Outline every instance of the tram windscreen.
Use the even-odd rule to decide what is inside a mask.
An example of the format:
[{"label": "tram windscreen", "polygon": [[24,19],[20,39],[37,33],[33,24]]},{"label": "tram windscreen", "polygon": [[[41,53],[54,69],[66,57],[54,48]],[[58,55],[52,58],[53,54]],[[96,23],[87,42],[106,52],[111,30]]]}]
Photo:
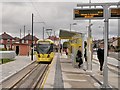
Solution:
[{"label": "tram windscreen", "polygon": [[37,49],[37,53],[41,54],[45,54],[49,52],[50,48],[50,44],[38,44],[36,48]]}]

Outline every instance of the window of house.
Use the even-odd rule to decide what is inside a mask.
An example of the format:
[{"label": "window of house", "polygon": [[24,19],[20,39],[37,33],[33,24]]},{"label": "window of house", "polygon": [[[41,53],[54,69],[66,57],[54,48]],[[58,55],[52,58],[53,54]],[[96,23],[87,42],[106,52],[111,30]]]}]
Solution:
[{"label": "window of house", "polygon": [[24,43],[24,40],[22,40],[22,43]]},{"label": "window of house", "polygon": [[1,39],[0,42],[3,43],[3,39]]},{"label": "window of house", "polygon": [[7,39],[7,42],[10,42],[10,39]]},{"label": "window of house", "polygon": [[12,43],[13,42],[16,40],[12,39]]},{"label": "window of house", "polygon": [[25,42],[28,43],[28,40]]}]

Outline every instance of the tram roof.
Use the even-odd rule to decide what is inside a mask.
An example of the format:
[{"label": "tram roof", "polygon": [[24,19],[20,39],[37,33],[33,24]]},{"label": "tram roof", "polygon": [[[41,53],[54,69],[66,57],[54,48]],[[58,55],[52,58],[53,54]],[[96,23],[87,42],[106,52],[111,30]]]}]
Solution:
[{"label": "tram roof", "polygon": [[51,44],[54,43],[53,41],[49,39],[46,39],[42,40],[44,39],[40,39],[36,42],[38,43],[39,42],[50,42]]},{"label": "tram roof", "polygon": [[81,33],[70,31],[64,30],[60,30],[60,31],[59,35],[60,39],[72,39],[73,36],[78,34],[82,34]]}]

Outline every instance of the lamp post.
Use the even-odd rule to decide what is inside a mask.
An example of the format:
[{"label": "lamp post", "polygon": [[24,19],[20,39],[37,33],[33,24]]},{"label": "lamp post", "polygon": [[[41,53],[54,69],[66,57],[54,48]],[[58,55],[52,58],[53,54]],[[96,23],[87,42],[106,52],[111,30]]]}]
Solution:
[{"label": "lamp post", "polygon": [[[33,60],[33,30],[34,32],[33,27],[33,23],[44,23],[45,25],[45,22],[33,22],[34,20],[33,21],[34,17],[33,19],[34,15],[32,12],[32,38],[31,51],[31,60]],[[43,29],[44,29],[44,28],[43,27]],[[43,36],[44,36],[44,35],[43,34]]]},{"label": "lamp post", "polygon": [[33,62],[33,18],[34,16],[32,12],[32,39],[31,52],[31,59]]},{"label": "lamp post", "polygon": [[71,26],[73,25],[77,25],[77,23],[72,23],[74,24],[70,24],[70,32],[71,30]]},{"label": "lamp post", "polygon": [[91,26],[94,24],[89,24],[88,29],[88,37],[87,41],[88,45],[87,43],[88,48],[87,53],[88,59],[87,57],[88,68],[87,66],[88,71],[92,71],[92,59],[91,61],[92,57],[91,46]]},{"label": "lamp post", "polygon": [[52,33],[52,29],[46,29],[46,33],[48,34],[48,37],[50,37]]},{"label": "lamp post", "polygon": [[29,54],[30,50],[30,44],[29,46],[30,35],[30,30],[28,30],[28,36],[29,34],[28,41],[28,57],[30,53]]}]

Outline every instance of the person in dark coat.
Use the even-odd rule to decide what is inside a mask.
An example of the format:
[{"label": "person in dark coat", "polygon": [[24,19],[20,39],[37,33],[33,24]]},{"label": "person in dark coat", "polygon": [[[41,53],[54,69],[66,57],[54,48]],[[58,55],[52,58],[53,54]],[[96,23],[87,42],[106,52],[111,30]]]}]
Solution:
[{"label": "person in dark coat", "polygon": [[100,66],[100,71],[104,70],[103,69],[104,57],[104,51],[103,47],[105,46],[101,45],[100,45],[97,51],[97,56],[99,60]]},{"label": "person in dark coat", "polygon": [[60,53],[62,53],[62,44],[60,44]]},{"label": "person in dark coat", "polygon": [[80,69],[81,64],[83,64],[82,56],[81,47],[80,45],[79,48],[77,52],[77,59],[79,59],[79,63],[78,66]]},{"label": "person in dark coat", "polygon": [[85,40],[84,45],[84,56],[86,63],[87,61],[87,42]]}]

